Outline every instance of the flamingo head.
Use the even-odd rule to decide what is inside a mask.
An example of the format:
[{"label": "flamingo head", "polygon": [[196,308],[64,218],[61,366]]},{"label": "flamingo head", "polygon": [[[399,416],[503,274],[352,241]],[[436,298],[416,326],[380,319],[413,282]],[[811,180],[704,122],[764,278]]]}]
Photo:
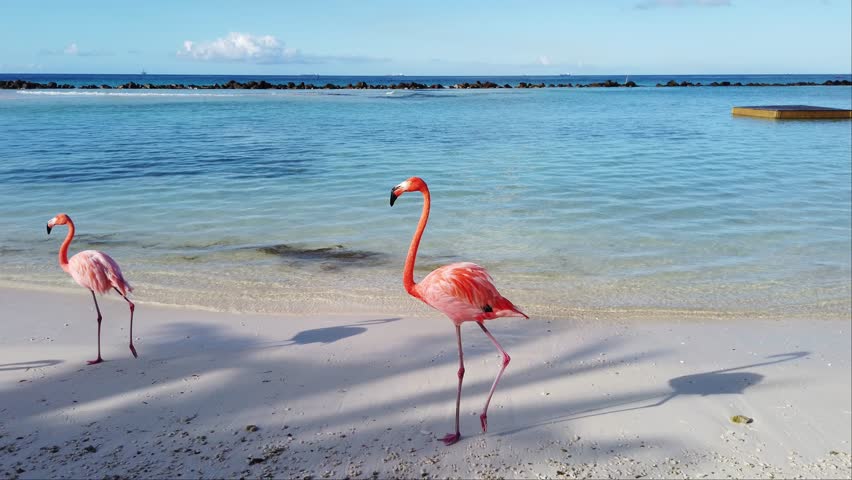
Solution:
[{"label": "flamingo head", "polygon": [[50,234],[52,229],[56,225],[63,225],[69,223],[70,219],[66,214],[62,213],[56,216],[50,220],[47,224],[47,234]]},{"label": "flamingo head", "polygon": [[412,177],[392,188],[390,196],[390,205],[393,206],[397,198],[400,197],[403,193],[413,191],[423,191],[428,189],[425,181],[418,177]]}]

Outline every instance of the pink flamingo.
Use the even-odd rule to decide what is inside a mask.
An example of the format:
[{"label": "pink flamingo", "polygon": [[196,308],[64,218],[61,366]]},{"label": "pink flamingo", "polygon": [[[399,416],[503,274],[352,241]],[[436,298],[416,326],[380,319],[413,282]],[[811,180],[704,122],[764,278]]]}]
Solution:
[{"label": "pink flamingo", "polygon": [[409,294],[447,315],[455,325],[458,346],[459,362],[455,422],[455,433],[448,434],[441,439],[447,446],[456,443],[461,437],[459,429],[459,412],[462,383],[465,372],[460,328],[462,323],[468,321],[475,321],[500,352],[503,358],[501,367],[492,385],[480,417],[483,432],[487,432],[487,412],[490,401],[501,377],[510,361],[510,357],[484,325],[483,321],[503,317],[528,317],[498,292],[491,277],[483,267],[469,262],[456,263],[440,267],[429,274],[419,283],[415,283],[413,276],[416,256],[420,241],[427,223],[430,209],[430,194],[426,184],[420,177],[412,177],[392,188],[389,205],[393,206],[397,198],[405,192],[419,191],[425,196],[422,213],[408,252],[403,273],[403,286]]},{"label": "pink flamingo", "polygon": [[109,256],[102,252],[94,250],[82,251],[68,259],[67,253],[75,232],[74,222],[65,214],[59,214],[47,223],[47,233],[51,234],[51,229],[56,225],[68,225],[68,233],[59,251],[59,263],[62,269],[70,275],[81,286],[90,290],[96,307],[98,327],[98,355],[96,360],[87,361],[90,365],[102,362],[100,343],[102,316],[100,312],[95,293],[108,293],[111,288],[119,293],[129,304],[130,312],[130,349],[134,357],[139,358],[133,343],[133,317],[135,306],[126,296],[133,289],[124,278],[118,264]]}]

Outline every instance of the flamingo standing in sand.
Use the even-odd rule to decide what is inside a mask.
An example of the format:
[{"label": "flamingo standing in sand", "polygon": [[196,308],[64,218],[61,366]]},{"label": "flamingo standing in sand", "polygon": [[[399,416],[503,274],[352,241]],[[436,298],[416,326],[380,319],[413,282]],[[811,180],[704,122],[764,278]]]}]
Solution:
[{"label": "flamingo standing in sand", "polygon": [[415,283],[413,275],[417,251],[428,220],[430,208],[430,194],[426,184],[420,177],[412,177],[392,188],[390,196],[390,206],[405,192],[419,191],[425,196],[422,213],[408,252],[403,273],[403,286],[409,294],[447,315],[455,325],[459,356],[458,383],[455,420],[455,433],[448,434],[441,439],[447,446],[456,443],[461,437],[459,429],[459,412],[462,382],[465,372],[460,328],[463,322],[474,321],[494,344],[503,357],[501,367],[492,385],[480,417],[483,432],[487,432],[487,410],[492,396],[503,373],[510,361],[510,357],[484,325],[484,321],[502,317],[528,317],[498,292],[491,277],[483,267],[469,262],[455,263],[441,267],[431,272],[419,283]]},{"label": "flamingo standing in sand", "polygon": [[135,305],[125,296],[132,291],[132,287],[124,278],[118,264],[108,254],[94,250],[87,250],[80,252],[68,259],[67,253],[75,232],[74,222],[65,214],[59,214],[47,223],[47,233],[50,234],[52,229],[55,225],[68,225],[68,233],[59,251],[59,263],[62,269],[70,275],[81,286],[91,291],[97,312],[98,334],[98,358],[87,362],[91,365],[102,362],[100,343],[102,316],[100,312],[95,293],[108,293],[111,288],[119,293],[129,304],[130,312],[130,349],[134,357],[139,358],[133,343],[133,317]]}]

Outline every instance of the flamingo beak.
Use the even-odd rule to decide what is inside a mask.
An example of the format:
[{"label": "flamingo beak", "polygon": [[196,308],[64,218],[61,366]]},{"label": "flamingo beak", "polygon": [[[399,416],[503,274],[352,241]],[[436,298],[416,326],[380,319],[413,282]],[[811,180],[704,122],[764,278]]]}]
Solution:
[{"label": "flamingo beak", "polygon": [[51,232],[51,230],[52,228],[50,224],[47,224],[46,228],[48,236]]},{"label": "flamingo beak", "polygon": [[390,194],[390,206],[392,207],[399,196],[395,192],[398,187],[393,187]]}]

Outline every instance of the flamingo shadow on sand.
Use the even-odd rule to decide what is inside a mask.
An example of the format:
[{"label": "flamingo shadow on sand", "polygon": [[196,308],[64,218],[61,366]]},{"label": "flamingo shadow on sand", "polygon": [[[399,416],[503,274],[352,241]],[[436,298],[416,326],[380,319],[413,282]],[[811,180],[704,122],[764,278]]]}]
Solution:
[{"label": "flamingo shadow on sand", "polygon": [[386,323],[401,320],[400,316],[391,318],[366,320],[352,324],[304,330],[285,340],[260,341],[254,338],[242,337],[236,339],[201,324],[178,322],[168,324],[165,331],[159,333],[163,338],[175,339],[158,345],[156,350],[169,352],[172,354],[161,357],[155,355],[151,358],[156,362],[164,362],[196,355],[211,355],[212,351],[218,355],[229,354],[238,355],[243,352],[317,343],[325,345],[366,332],[366,326]]},{"label": "flamingo shadow on sand", "polygon": [[[804,357],[811,352],[800,351],[768,356],[768,361],[724,369],[676,377],[668,381],[669,391],[665,391],[625,395],[599,406],[578,411],[559,417],[503,432],[499,435],[506,435],[536,427],[585,418],[659,407],[679,396],[744,395],[746,388],[759,384],[765,379],[764,375],[752,372],[736,372],[734,371],[786,362]],[[611,410],[611,408],[648,401],[658,399],[655,403]]]},{"label": "flamingo shadow on sand", "polygon": [[0,364],[0,371],[4,371],[27,370],[37,368],[49,367],[63,363],[63,360],[49,359],[47,360],[36,360],[14,363]]},{"label": "flamingo shadow on sand", "polygon": [[671,378],[668,383],[672,391],[654,404],[632,408],[626,410],[649,408],[661,405],[678,396],[691,395],[704,396],[726,394],[744,394],[745,389],[759,383],[764,379],[764,375],[751,372],[730,373],[733,371],[779,363],[805,357],[810,352],[791,352],[791,353],[772,355],[766,358],[773,359],[765,362],[702,373]]},{"label": "flamingo shadow on sand", "polygon": [[367,330],[364,325],[374,325],[388,323],[400,320],[400,317],[393,317],[393,318],[369,320],[358,322],[352,325],[343,325],[305,330],[298,333],[287,341],[292,343],[287,343],[281,346],[296,345],[303,345],[315,343],[330,344],[340,340],[366,332]]}]

